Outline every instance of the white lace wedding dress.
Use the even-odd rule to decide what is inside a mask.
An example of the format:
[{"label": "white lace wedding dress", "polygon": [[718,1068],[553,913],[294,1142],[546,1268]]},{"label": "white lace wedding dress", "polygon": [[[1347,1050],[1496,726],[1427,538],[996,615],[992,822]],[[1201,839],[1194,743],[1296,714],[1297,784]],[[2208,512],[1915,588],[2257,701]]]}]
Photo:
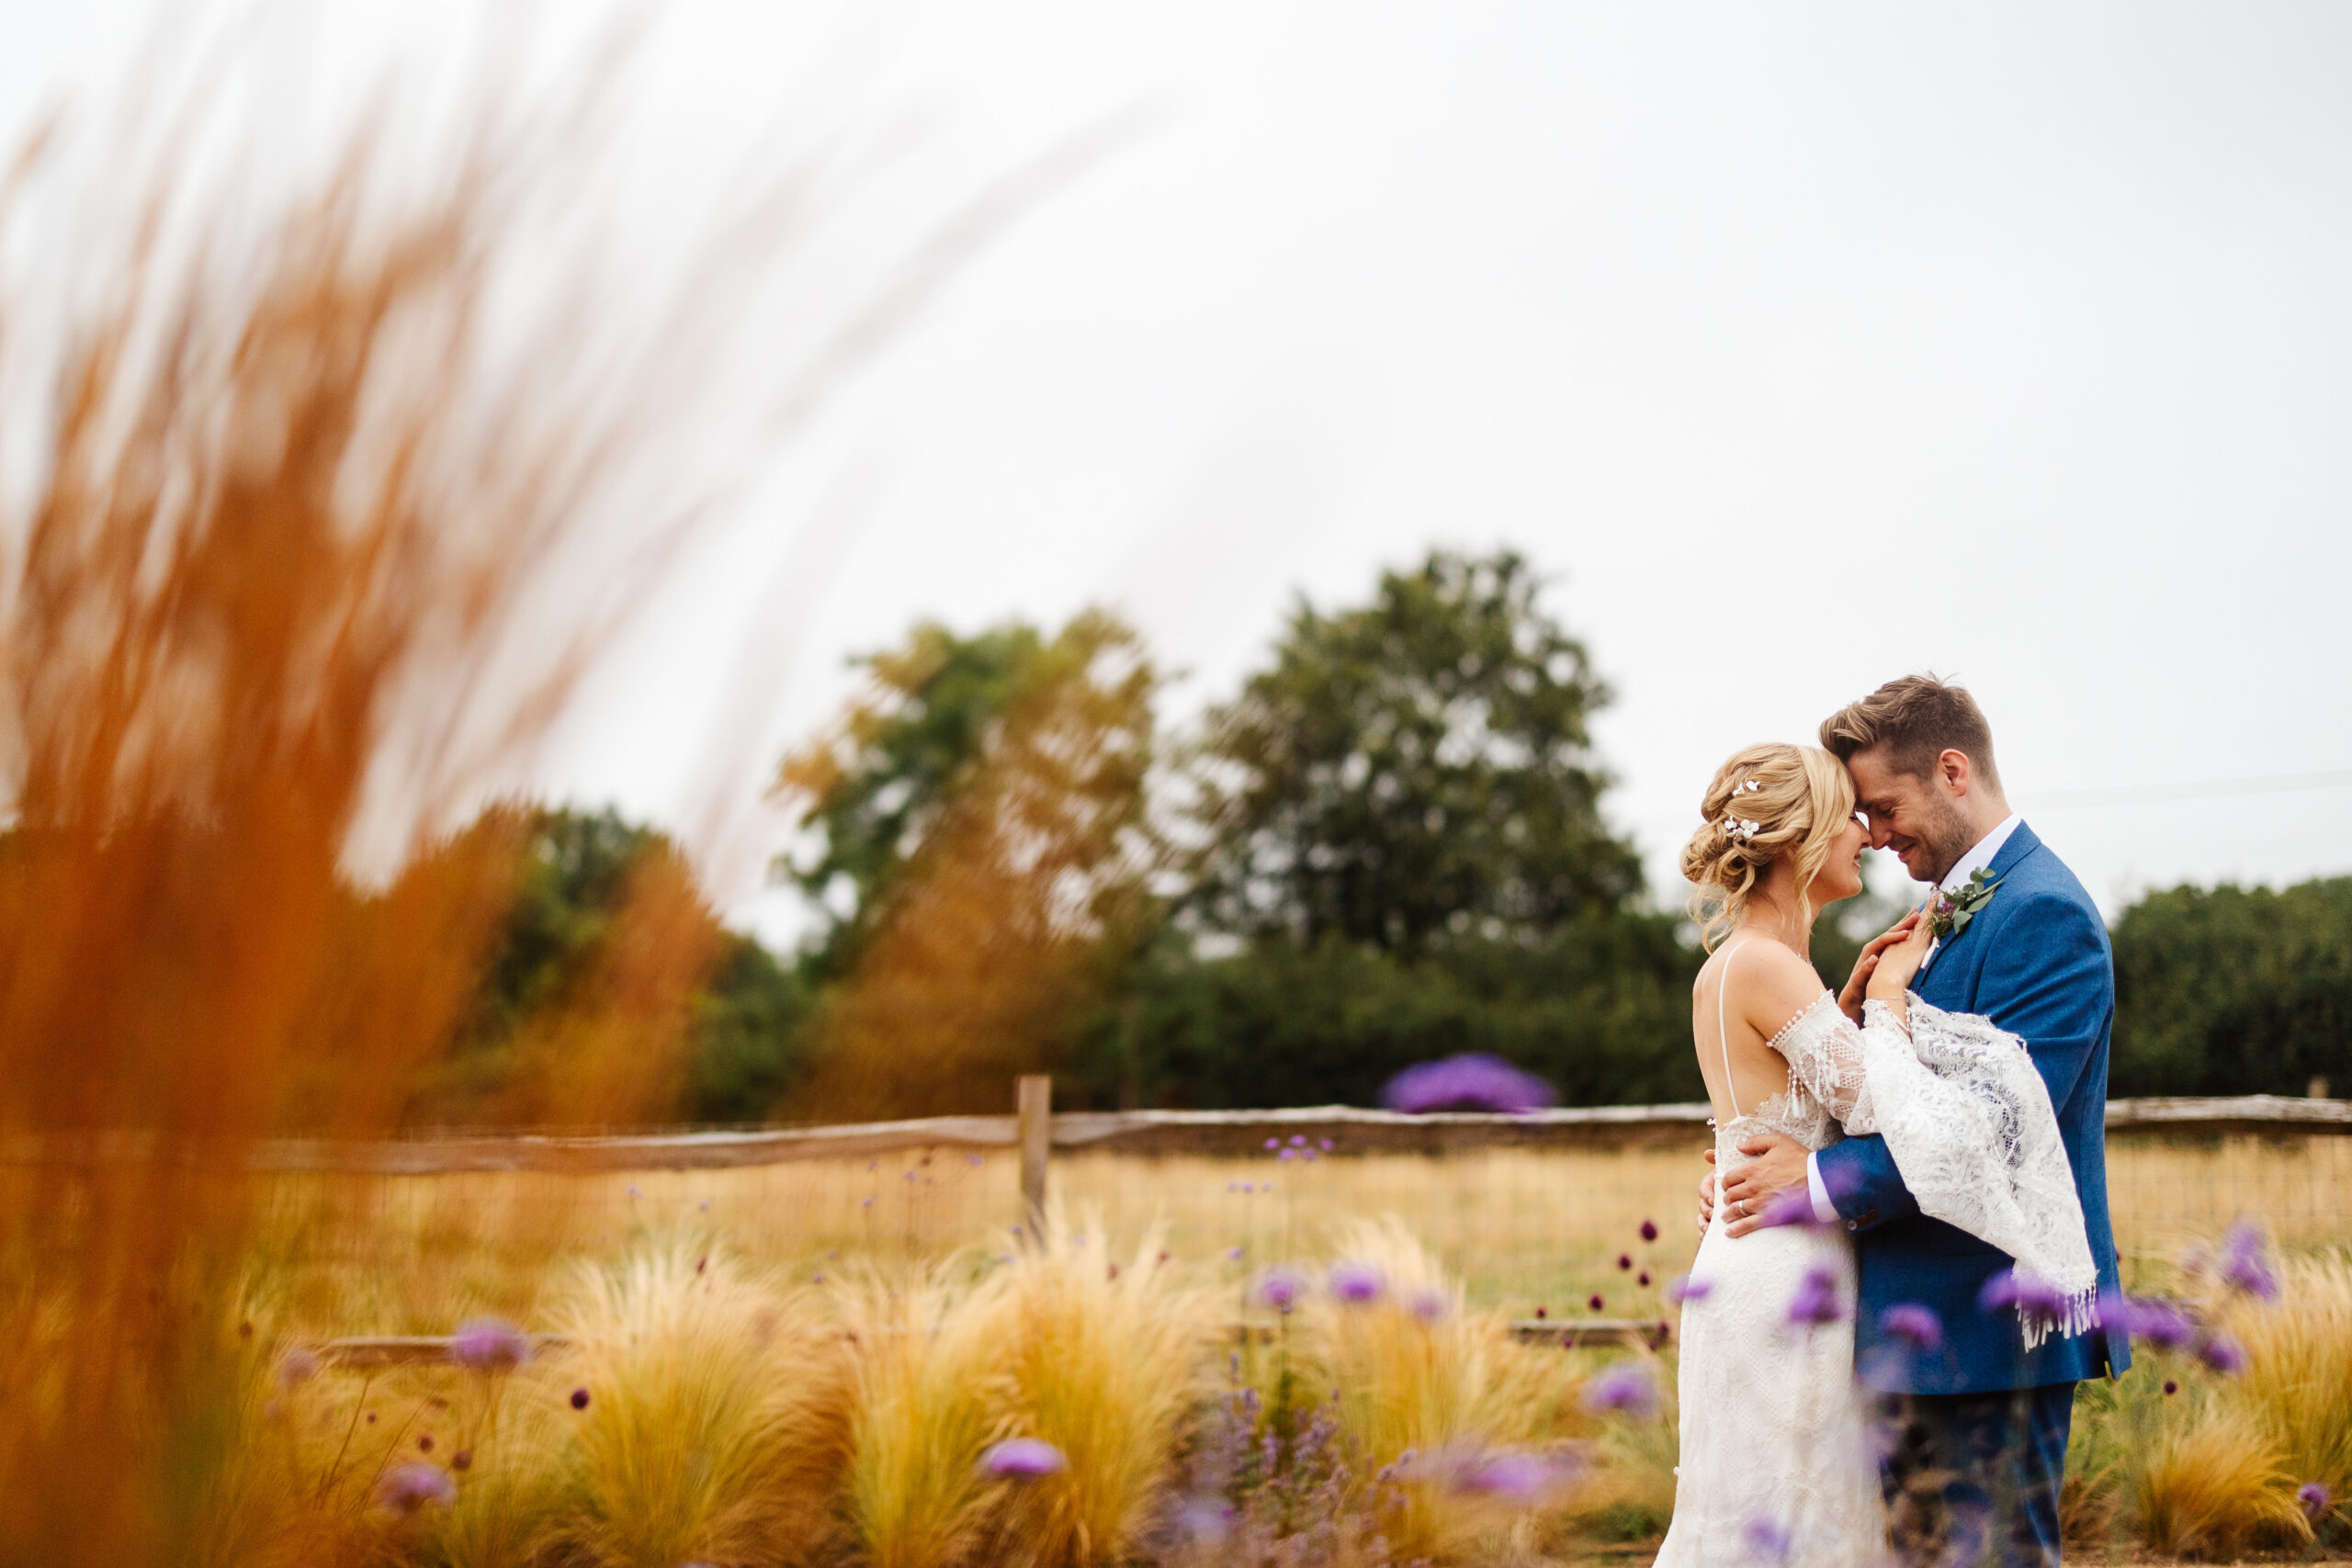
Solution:
[{"label": "white lace wedding dress", "polygon": [[[1717,1208],[1690,1272],[1696,1296],[1682,1306],[1679,1342],[1679,1454],[1673,1518],[1654,1568],[1865,1568],[1886,1558],[1885,1515],[1853,1371],[1855,1279],[1851,1247],[1843,1230],[1803,1224],[1780,1225],[1732,1238]],[[1736,1145],[1759,1134],[1781,1134],[1815,1151],[1842,1135],[1826,1105],[1808,1089],[1792,1058],[1787,1089],[1716,1127],[1717,1172],[1725,1175],[1747,1162]],[[1832,997],[1791,1021],[1770,1043],[1783,1054],[1823,1006],[1842,1023]],[[1821,1299],[1834,1321],[1791,1323],[1790,1309],[1802,1296]]]},{"label": "white lace wedding dress", "polygon": [[[1862,1568],[1887,1559],[1883,1504],[1853,1366],[1855,1279],[1851,1246],[1842,1228],[1799,1224],[1776,1225],[1732,1239],[1718,1208],[1698,1252],[1681,1319],[1679,1390],[1680,1446],[1674,1518],[1654,1568]],[[2065,1303],[2054,1316],[2021,1319],[2025,1342],[2088,1325],[2096,1277],[2076,1192],[2047,1090],[2022,1041],[1974,1015],[1947,1013],[1909,997],[1905,1022],[1873,1001],[1858,1030],[1826,991],[1767,1043],[1789,1065],[1786,1089],[1743,1113],[1734,1092],[1720,980],[1717,1031],[1735,1115],[1715,1131],[1719,1174],[1746,1163],[1736,1145],[1762,1134],[1781,1134],[1815,1151],[1848,1132],[1881,1134],[1920,1210],[1997,1246]]]}]

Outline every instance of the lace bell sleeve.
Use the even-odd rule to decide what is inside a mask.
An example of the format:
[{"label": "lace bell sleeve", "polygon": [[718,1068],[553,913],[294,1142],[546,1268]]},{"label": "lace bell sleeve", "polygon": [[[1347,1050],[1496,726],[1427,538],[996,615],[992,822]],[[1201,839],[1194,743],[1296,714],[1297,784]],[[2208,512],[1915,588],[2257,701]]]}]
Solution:
[{"label": "lace bell sleeve", "polygon": [[[1828,1110],[1849,1135],[1875,1132],[1866,1066],[1866,1030],[1857,1028],[1838,1007],[1836,997],[1826,992],[1785,1024],[1767,1043],[1785,1059],[1792,1076]],[[1868,1030],[1891,1036],[1886,1043],[1898,1043],[1908,1053],[1908,1037],[1885,1009],[1866,1010]]]}]

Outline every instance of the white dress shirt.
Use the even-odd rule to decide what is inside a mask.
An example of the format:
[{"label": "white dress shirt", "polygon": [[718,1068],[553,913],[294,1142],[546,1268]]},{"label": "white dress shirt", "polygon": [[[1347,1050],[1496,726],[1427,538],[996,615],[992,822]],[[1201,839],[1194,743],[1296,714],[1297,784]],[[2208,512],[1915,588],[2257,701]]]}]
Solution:
[{"label": "white dress shirt", "polygon": [[[2022,820],[2019,815],[2012,811],[2002,822],[1962,855],[1939,885],[1939,893],[1951,895],[1965,886],[1974,870],[1987,869]],[[1807,1180],[1812,1210],[1817,1224],[1835,1224],[1839,1218],[1820,1174],[1816,1154],[1807,1156]],[[1941,942],[1938,937],[1920,964],[1922,974],[1931,964]]]}]

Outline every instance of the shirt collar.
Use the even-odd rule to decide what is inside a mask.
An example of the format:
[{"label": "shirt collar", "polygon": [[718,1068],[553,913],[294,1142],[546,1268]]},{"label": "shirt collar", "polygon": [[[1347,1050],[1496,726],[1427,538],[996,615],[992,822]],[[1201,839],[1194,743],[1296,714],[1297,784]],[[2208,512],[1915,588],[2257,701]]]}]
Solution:
[{"label": "shirt collar", "polygon": [[1967,883],[1972,873],[1980,869],[1987,869],[2022,820],[2018,814],[2012,812],[2004,820],[1964,853],[1947,874],[1939,886],[1942,892],[1953,893]]}]

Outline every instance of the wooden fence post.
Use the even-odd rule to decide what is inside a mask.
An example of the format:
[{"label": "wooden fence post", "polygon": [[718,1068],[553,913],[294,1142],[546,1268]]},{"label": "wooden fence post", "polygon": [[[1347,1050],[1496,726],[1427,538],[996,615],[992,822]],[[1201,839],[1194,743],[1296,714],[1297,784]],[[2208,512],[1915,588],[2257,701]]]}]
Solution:
[{"label": "wooden fence post", "polygon": [[1032,1239],[1042,1244],[1046,1214],[1046,1185],[1051,1128],[1051,1077],[1046,1075],[1023,1075],[1017,1078],[1017,1131],[1023,1222]]}]

